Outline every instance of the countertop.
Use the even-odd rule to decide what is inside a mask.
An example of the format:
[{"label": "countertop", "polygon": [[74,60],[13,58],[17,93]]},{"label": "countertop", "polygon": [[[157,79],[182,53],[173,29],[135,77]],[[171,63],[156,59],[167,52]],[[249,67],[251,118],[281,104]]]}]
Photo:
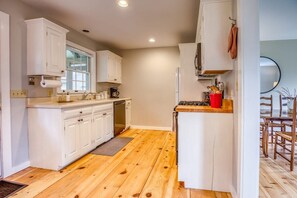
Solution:
[{"label": "countertop", "polygon": [[216,113],[233,113],[233,101],[231,100],[224,99],[223,102],[223,104],[221,108],[213,108],[210,106],[192,106],[182,105],[178,105],[175,109],[176,112],[193,112]]},{"label": "countertop", "polygon": [[129,100],[132,98],[108,98],[110,99],[98,100],[79,100],[77,101],[60,103],[55,101],[37,100],[32,100],[32,99],[27,101],[27,108],[41,108],[56,109],[73,108],[77,107],[95,105],[111,103],[117,101],[125,100]]}]

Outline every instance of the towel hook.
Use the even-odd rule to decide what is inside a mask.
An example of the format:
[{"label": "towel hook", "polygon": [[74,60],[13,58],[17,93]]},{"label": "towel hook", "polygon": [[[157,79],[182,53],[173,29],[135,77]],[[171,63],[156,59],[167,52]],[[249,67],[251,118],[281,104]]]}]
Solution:
[{"label": "towel hook", "polygon": [[232,24],[236,24],[236,19],[231,19],[233,18],[229,17],[229,21],[230,20],[234,23]]}]

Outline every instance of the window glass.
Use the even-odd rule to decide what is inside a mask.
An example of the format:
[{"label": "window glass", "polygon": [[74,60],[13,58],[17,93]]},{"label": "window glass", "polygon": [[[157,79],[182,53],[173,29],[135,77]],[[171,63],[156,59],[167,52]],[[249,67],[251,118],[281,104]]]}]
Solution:
[{"label": "window glass", "polygon": [[67,45],[66,52],[66,69],[65,76],[61,78],[62,85],[61,90],[70,91],[90,91],[90,73],[91,57],[87,54],[79,51],[75,49],[68,46]]}]

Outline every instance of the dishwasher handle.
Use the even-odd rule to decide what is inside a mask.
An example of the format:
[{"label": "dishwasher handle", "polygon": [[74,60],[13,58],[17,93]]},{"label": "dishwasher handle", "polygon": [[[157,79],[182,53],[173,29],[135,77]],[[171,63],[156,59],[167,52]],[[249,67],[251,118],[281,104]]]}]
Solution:
[{"label": "dishwasher handle", "polygon": [[122,101],[116,101],[115,100],[114,105],[118,105],[125,104],[127,102],[124,100],[120,100]]}]

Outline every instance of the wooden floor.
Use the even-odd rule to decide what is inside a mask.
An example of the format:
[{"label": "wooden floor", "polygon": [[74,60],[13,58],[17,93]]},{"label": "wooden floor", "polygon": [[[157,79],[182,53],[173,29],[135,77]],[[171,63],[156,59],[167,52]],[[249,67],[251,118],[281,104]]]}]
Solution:
[{"label": "wooden floor", "polygon": [[278,156],[276,160],[273,159],[273,145],[269,145],[269,158],[265,158],[262,154],[260,160],[260,176],[259,191],[260,197],[271,198],[293,197],[297,197],[297,159],[295,162],[295,170],[291,172],[289,168],[290,167],[288,162],[282,158]]},{"label": "wooden floor", "polygon": [[105,198],[120,197],[124,198],[129,197],[162,197],[167,198],[178,197],[197,198],[204,197],[209,198],[213,197],[224,198],[231,197],[230,193],[186,189],[177,181],[177,168],[175,164],[176,159],[175,154],[175,133],[162,131],[134,130],[129,130],[120,136],[135,137],[129,144],[113,157],[89,154],[60,171],[53,171],[35,168],[30,167],[5,179],[15,181],[29,185],[12,197],[60,197],[83,198],[88,197]]}]

